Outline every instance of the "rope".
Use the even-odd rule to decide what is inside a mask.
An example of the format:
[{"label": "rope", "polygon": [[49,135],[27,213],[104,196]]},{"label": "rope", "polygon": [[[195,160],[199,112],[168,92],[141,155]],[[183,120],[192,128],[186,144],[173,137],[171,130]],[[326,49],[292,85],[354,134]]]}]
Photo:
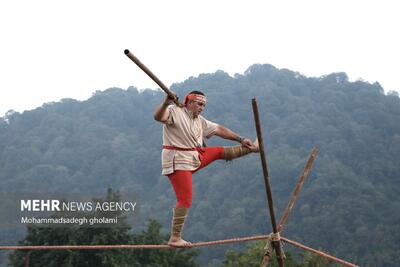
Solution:
[{"label": "rope", "polygon": [[278,232],[276,233],[271,233],[270,235],[271,241],[276,242],[280,241],[281,237],[280,238],[280,233]]},{"label": "rope", "polygon": [[[0,250],[83,250],[106,249],[166,249],[177,248],[172,246],[166,245],[36,245],[34,246],[0,246]],[[259,235],[257,236],[245,237],[228,239],[212,241],[204,242],[193,243],[190,245],[178,248],[186,248],[199,247],[218,245],[225,244],[242,242],[258,240],[268,239],[271,237],[268,235]]]},{"label": "rope", "polygon": [[[44,245],[22,246],[0,246],[0,251],[3,250],[83,250],[116,249],[173,249],[179,247],[175,247],[167,245],[153,245],[149,244],[147,245]],[[273,236],[269,235],[259,235],[257,236],[243,237],[212,241],[192,243],[192,244],[178,248],[188,248],[209,246],[226,244],[244,242],[248,241],[263,240],[271,240],[271,238],[277,239],[279,237],[281,241],[291,244],[308,251],[312,252],[348,267],[358,267],[358,266],[349,262],[340,259],[320,251],[311,248],[286,238],[282,237],[278,235]]]},{"label": "rope", "polygon": [[288,239],[283,237],[281,237],[281,240],[288,243],[303,249],[317,254],[324,257],[337,262],[345,266],[352,267],[359,267],[356,265],[351,263],[335,257],[333,256],[320,251],[306,246],[294,241]]},{"label": "rope", "polygon": [[269,239],[270,237],[270,235],[257,235],[259,236],[246,237],[236,238],[221,240],[204,242],[200,242],[192,244],[192,247],[197,247],[208,246],[225,244],[243,242],[249,241],[262,240]]}]

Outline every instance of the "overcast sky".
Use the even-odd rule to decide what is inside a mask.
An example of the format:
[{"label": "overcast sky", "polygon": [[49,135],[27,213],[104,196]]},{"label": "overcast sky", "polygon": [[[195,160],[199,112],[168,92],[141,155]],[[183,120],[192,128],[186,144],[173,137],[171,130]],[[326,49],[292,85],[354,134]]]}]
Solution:
[{"label": "overcast sky", "polygon": [[95,91],[114,87],[127,88],[132,85],[140,89],[158,87],[122,53],[128,48],[168,86],[175,82],[181,82],[191,76],[223,70],[232,75],[243,72],[252,64],[265,63],[299,72],[307,76],[319,76],[337,72],[346,72],[352,81],[360,78],[369,82],[378,81],[386,91],[395,90],[400,92],[399,65],[400,59],[399,10],[397,1],[347,0],[324,1],[318,0],[293,1],[213,0],[192,1],[188,0],[131,1],[73,0],[65,1],[43,0],[0,1],[0,118],[10,109],[20,112],[41,106],[44,102],[57,101],[63,98],[88,99]]}]

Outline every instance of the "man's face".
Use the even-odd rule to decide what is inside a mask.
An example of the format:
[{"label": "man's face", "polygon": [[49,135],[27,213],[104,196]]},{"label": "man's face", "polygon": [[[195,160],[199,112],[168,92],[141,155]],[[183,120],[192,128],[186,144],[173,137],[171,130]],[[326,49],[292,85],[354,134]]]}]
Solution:
[{"label": "man's face", "polygon": [[187,105],[187,109],[192,112],[193,116],[197,116],[204,110],[205,106],[205,104],[201,102],[194,100],[190,101],[189,102]]}]

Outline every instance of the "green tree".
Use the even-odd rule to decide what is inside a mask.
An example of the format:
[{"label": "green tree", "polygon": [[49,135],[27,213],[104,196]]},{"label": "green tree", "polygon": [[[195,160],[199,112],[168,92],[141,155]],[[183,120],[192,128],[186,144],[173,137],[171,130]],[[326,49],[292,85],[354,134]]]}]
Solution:
[{"label": "green tree", "polygon": [[[222,267],[259,267],[261,262],[263,258],[264,253],[265,241],[257,241],[256,243],[248,247],[246,251],[240,252],[232,250],[228,250],[225,255],[225,259],[223,262]],[[290,267],[301,267],[294,260],[289,252],[285,252],[285,266]],[[275,254],[273,251],[268,266],[277,267],[278,265]]]},{"label": "green tree", "polygon": [[306,253],[305,253],[302,264],[299,266],[304,267],[327,267],[340,266],[339,264],[335,264],[329,261],[328,259],[313,253],[309,252],[308,252]]},{"label": "green tree", "polygon": [[[230,250],[226,252],[222,267],[259,267],[263,257],[264,251],[265,241],[259,241],[254,244],[248,247],[246,251],[241,252]],[[327,259],[319,255],[313,253],[307,252],[304,255],[301,261],[297,261],[292,257],[291,253],[286,251],[285,254],[285,266],[290,267],[330,267],[339,266],[339,265],[331,262]],[[275,267],[279,266],[276,259],[275,253],[276,252],[272,251],[268,266]]]}]

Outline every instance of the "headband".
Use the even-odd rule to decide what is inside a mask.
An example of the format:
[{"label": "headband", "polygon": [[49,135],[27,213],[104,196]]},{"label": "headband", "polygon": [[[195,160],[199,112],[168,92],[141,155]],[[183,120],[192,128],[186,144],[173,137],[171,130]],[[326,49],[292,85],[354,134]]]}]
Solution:
[{"label": "headband", "polygon": [[201,103],[206,104],[206,97],[203,95],[191,93],[191,94],[186,95],[185,98],[185,102],[184,100],[185,106],[189,100],[192,100],[197,101]]}]

